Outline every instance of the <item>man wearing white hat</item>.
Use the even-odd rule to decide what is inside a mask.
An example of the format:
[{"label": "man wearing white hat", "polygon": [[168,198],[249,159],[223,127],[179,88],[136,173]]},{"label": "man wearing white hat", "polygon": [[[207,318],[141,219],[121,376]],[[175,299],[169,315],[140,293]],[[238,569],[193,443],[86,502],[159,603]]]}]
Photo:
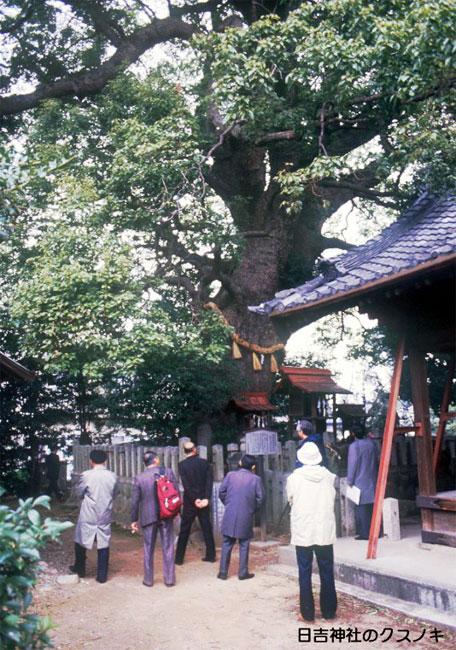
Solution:
[{"label": "man wearing white hat", "polygon": [[316,444],[309,441],[298,450],[297,457],[302,466],[294,470],[287,480],[287,495],[291,508],[291,544],[295,545],[299,574],[301,616],[308,622],[314,621],[315,613],[311,579],[313,558],[314,552],[317,559],[321,583],[320,594],[320,610],[324,619],[335,619],[337,607],[337,599],[334,578],[334,567],[333,544],[336,538],[336,527],[334,509],[335,500],[334,475],[328,469],[321,465],[322,457]]}]

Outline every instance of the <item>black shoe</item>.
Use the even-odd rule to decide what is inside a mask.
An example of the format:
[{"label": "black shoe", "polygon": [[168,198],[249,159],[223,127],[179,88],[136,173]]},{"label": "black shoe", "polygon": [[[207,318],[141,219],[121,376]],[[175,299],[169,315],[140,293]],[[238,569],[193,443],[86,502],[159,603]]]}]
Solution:
[{"label": "black shoe", "polygon": [[204,557],[203,556],[202,561],[207,562],[215,563],[216,562],[216,558],[210,558]]},{"label": "black shoe", "polygon": [[184,562],[183,560],[178,561],[180,560],[175,560],[175,565],[181,566],[185,563]]},{"label": "black shoe", "polygon": [[253,578],[256,575],[253,573],[247,573],[243,575],[241,576],[239,576],[239,580],[245,580]]},{"label": "black shoe", "polygon": [[326,620],[332,620],[336,619],[336,615],[334,614],[330,615],[322,615],[322,617]]},{"label": "black shoe", "polygon": [[219,572],[217,575],[217,578],[223,580],[227,580],[228,577],[226,573]]},{"label": "black shoe", "polygon": [[365,541],[369,539],[366,537],[364,537],[360,535],[357,535],[353,538],[356,540],[363,540]]},{"label": "black shoe", "polygon": [[107,578],[101,579],[97,577],[96,580],[98,583],[103,584],[107,582]]},{"label": "black shoe", "polygon": [[153,585],[153,583],[147,583],[144,581],[143,580],[142,584],[147,587],[152,587]]},{"label": "black shoe", "polygon": [[166,588],[167,587],[171,587],[175,586],[175,583],[165,583]]},{"label": "black shoe", "polygon": [[304,621],[311,623],[315,622],[315,619],[306,616],[301,613],[301,615]]},{"label": "black shoe", "polygon": [[85,578],[85,571],[78,569],[77,569],[75,565],[70,565],[69,568],[70,573],[75,574],[76,574],[81,578]]}]

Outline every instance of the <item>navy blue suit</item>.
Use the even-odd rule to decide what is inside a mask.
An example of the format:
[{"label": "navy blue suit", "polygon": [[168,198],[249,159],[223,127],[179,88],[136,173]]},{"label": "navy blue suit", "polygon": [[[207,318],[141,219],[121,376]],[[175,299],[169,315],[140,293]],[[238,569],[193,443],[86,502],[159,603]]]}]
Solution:
[{"label": "navy blue suit", "polygon": [[260,506],[264,498],[264,491],[261,479],[249,470],[242,468],[236,471],[229,472],[225,477],[220,487],[219,498],[225,506],[221,529],[224,538],[222,548],[220,567],[220,574],[227,575],[232,551],[234,543],[238,538],[240,547],[239,576],[244,576],[248,574],[249,541],[253,536],[253,517],[255,512]]},{"label": "navy blue suit", "polygon": [[376,483],[378,469],[379,455],[377,447],[374,441],[369,438],[356,439],[350,446],[348,453],[348,458],[347,481],[349,485],[354,485],[359,488],[361,492],[359,505],[355,505],[355,515],[356,531],[357,535],[364,539],[368,539],[375,495]]}]

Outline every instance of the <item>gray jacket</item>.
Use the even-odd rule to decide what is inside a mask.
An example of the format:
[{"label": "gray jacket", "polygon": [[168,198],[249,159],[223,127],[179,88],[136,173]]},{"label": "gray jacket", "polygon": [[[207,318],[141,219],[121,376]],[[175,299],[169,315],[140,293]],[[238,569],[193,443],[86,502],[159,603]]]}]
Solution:
[{"label": "gray jacket", "polygon": [[[164,470],[159,466],[153,466],[145,469],[141,474],[136,476],[133,488],[131,508],[131,521],[135,522],[139,521],[142,528],[143,527],[159,521],[158,500],[156,494],[155,482],[160,474],[160,470]],[[177,490],[178,488],[176,477],[171,469],[165,469],[164,474],[169,477]]]},{"label": "gray jacket", "polygon": [[86,471],[82,474],[76,489],[76,493],[82,500],[80,511],[75,531],[75,542],[91,550],[96,537],[97,549],[108,548],[110,543],[113,501],[117,493],[117,478],[115,474],[101,466]]},{"label": "gray jacket", "polygon": [[368,437],[361,439],[357,439],[349,446],[348,455],[347,481],[349,485],[354,485],[359,488],[361,492],[360,499],[360,505],[374,502],[376,484],[378,468],[379,455],[377,447],[374,441]]},{"label": "gray jacket", "polygon": [[221,529],[222,534],[231,537],[239,539],[250,539],[253,535],[253,516],[255,512],[260,506],[264,497],[263,485],[261,479],[249,470],[241,468],[241,469],[229,472],[225,477],[220,487],[219,494],[219,498],[225,506]]}]

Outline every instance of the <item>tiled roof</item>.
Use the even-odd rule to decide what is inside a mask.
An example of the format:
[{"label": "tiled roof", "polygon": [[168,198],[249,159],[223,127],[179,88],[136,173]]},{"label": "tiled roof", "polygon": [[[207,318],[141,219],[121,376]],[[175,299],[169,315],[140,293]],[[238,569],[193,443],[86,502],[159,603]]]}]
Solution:
[{"label": "tiled roof", "polygon": [[271,411],[277,408],[270,403],[269,400],[268,394],[264,392],[247,392],[238,396],[233,400],[236,406],[240,409],[249,412]]},{"label": "tiled roof", "polygon": [[354,289],[360,289],[366,284],[392,276],[403,271],[412,271],[427,262],[456,253],[456,198],[452,196],[436,197],[425,193],[395,222],[384,230],[375,238],[335,258],[324,262],[324,269],[320,275],[300,286],[282,291],[276,294],[274,298],[257,306],[249,307],[252,312],[274,315],[309,306],[323,299],[341,296]]},{"label": "tiled roof", "polygon": [[349,394],[350,391],[339,386],[331,376],[331,370],[314,368],[302,368],[287,366],[282,366],[280,369],[281,374],[296,388],[306,393],[343,394]]}]

